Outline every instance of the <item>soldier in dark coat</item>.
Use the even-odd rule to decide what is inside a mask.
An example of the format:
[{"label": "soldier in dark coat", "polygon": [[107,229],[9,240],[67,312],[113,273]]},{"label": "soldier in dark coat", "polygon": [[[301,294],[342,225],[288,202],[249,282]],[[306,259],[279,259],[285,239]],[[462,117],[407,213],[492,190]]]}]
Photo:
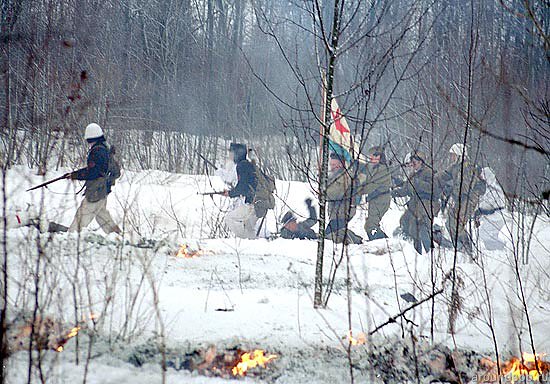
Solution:
[{"label": "soldier in dark coat", "polygon": [[432,168],[426,164],[427,155],[420,151],[416,151],[411,157],[410,165],[413,170],[412,174],[402,186],[393,190],[392,195],[395,197],[409,197],[406,210],[400,221],[403,234],[413,239],[414,245],[418,253],[422,254],[423,250],[428,251],[432,248],[432,238],[431,234],[433,219],[439,211],[439,198],[440,190]]},{"label": "soldier in dark coat", "polygon": [[247,158],[247,149],[245,145],[232,143],[230,147],[230,151],[233,155],[233,160],[236,164],[237,180],[237,184],[230,190],[224,192],[225,196],[235,198],[239,197],[243,199],[242,203],[235,206],[225,217],[225,222],[228,227],[237,237],[244,238],[256,238],[255,226],[258,219],[255,213],[254,206],[254,199],[258,180],[254,166]]},{"label": "soldier in dark coat", "polygon": [[305,202],[308,208],[309,216],[305,221],[298,222],[296,217],[290,210],[283,216],[282,221],[283,226],[280,232],[280,237],[287,239],[317,239],[317,235],[311,227],[317,223],[317,216],[315,208],[312,205],[312,200],[308,198]]},{"label": "soldier in dark coat", "polygon": [[108,173],[109,169],[109,158],[110,154],[105,144],[105,139],[101,128],[98,124],[92,123],[86,127],[85,134],[85,138],[90,146],[87,159],[87,166],[66,175],[73,180],[85,180],[85,197],[80,205],[68,230],[71,231],[79,231],[89,225],[94,217],[103,230],[107,234],[114,232],[120,234],[121,230],[114,222],[109,212],[106,207],[108,194],[112,191]]}]

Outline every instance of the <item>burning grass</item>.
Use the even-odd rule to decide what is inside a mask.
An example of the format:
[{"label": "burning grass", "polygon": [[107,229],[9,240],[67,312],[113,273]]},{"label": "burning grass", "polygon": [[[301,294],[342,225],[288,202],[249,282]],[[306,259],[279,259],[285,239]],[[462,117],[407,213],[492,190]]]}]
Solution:
[{"label": "burning grass", "polygon": [[354,346],[362,345],[366,344],[367,339],[367,335],[363,332],[358,333],[355,338],[353,335],[351,330],[350,329],[346,338],[349,343]]},{"label": "burning grass", "polygon": [[[481,377],[480,383],[490,383],[499,382],[499,378],[503,378],[508,382],[515,383],[521,380],[527,379],[533,382],[537,382],[542,381],[540,376],[544,377],[550,375],[550,362],[542,360],[547,354],[533,354],[524,352],[521,358],[515,357],[511,357],[507,362],[498,363],[486,358],[482,359],[482,365],[488,368],[488,372]],[[499,374],[500,367],[500,376]]]},{"label": "burning grass", "polygon": [[244,353],[241,357],[240,361],[232,368],[232,374],[235,376],[242,376],[246,375],[247,371],[252,368],[259,367],[265,368],[265,364],[274,359],[278,356],[273,354],[266,356],[264,354],[264,350],[257,350],[250,352]]},{"label": "burning grass", "polygon": [[[84,322],[69,329],[65,324],[50,317],[42,317],[38,316],[34,321],[30,320],[24,322],[23,324],[11,326],[8,335],[8,344],[9,352],[12,353],[23,350],[28,350],[30,346],[34,350],[50,350],[58,352],[62,352],[69,340],[78,335],[84,325]],[[89,319],[96,318],[92,314]]]},{"label": "burning grass", "polygon": [[[167,366],[177,370],[184,370],[197,373],[204,376],[211,377],[219,377],[227,379],[248,376],[261,377],[274,373],[269,371],[269,364],[280,356],[266,353],[264,350],[258,349],[251,351],[247,351],[238,347],[228,348],[219,348],[213,345],[204,349],[197,349],[184,354],[175,350],[167,352]],[[140,366],[153,360],[157,359],[159,355],[158,351],[153,344],[139,346],[131,355],[129,362],[137,366]]]},{"label": "burning grass", "polygon": [[177,258],[182,258],[187,259],[196,258],[200,256],[207,255],[213,253],[210,251],[204,250],[199,247],[196,249],[191,248],[188,244],[184,244],[182,245],[181,245],[177,252],[175,256]]}]

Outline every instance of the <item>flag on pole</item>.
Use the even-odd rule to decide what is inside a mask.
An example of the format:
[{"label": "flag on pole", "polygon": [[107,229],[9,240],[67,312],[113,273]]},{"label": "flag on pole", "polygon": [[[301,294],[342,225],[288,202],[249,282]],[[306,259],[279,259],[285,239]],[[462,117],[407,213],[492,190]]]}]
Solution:
[{"label": "flag on pole", "polygon": [[329,150],[340,155],[348,162],[352,162],[352,160],[358,160],[361,162],[366,162],[366,158],[361,154],[359,153],[358,149],[355,145],[352,134],[346,119],[341,110],[335,98],[332,98],[331,107],[331,114],[332,120],[329,131]]}]

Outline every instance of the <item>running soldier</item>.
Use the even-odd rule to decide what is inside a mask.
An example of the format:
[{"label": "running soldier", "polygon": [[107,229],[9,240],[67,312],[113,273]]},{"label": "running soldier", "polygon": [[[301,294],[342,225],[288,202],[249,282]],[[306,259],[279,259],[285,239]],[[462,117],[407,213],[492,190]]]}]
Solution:
[{"label": "running soldier", "polygon": [[328,205],[328,210],[329,222],[326,231],[327,238],[337,243],[354,244],[358,244],[362,243],[362,238],[347,227],[348,223],[352,219],[356,212],[356,201],[357,194],[353,194],[353,183],[349,171],[346,167],[343,158],[339,155],[331,152],[329,162],[329,171],[327,188],[326,193]]},{"label": "running soldier", "polygon": [[366,195],[366,202],[368,203],[367,214],[364,227],[370,241],[378,239],[387,238],[387,236],[380,227],[381,219],[388,210],[390,206],[391,198],[390,188],[392,183],[390,170],[387,164],[384,148],[376,146],[369,149],[367,153],[368,159],[368,163],[361,170],[363,174],[359,178],[365,178],[359,187],[358,194],[362,195]]},{"label": "running soldier", "polygon": [[111,159],[111,154],[105,143],[105,137],[102,129],[97,123],[90,123],[85,130],[85,138],[89,145],[89,149],[87,159],[87,166],[67,174],[66,178],[73,180],[85,180],[85,187],[84,198],[81,203],[69,228],[69,232],[80,231],[89,225],[94,218],[106,234],[113,232],[121,235],[121,230],[115,223],[106,207],[107,199],[115,180],[120,176],[120,168],[114,159]]},{"label": "running soldier", "polygon": [[466,225],[473,216],[481,197],[486,192],[486,183],[481,174],[481,168],[471,163],[467,150],[463,144],[458,143],[450,147],[450,155],[451,165],[440,175],[440,183],[442,187],[442,199],[446,204],[448,211],[446,226],[451,237],[451,243],[458,248],[470,253],[472,252],[473,243],[469,235],[466,231]]},{"label": "running soldier", "polygon": [[433,170],[426,162],[427,157],[422,151],[417,151],[411,155],[410,164],[413,172],[402,186],[393,190],[392,196],[397,197],[409,197],[406,210],[400,221],[402,231],[404,235],[412,238],[416,251],[421,255],[423,250],[428,251],[433,248],[431,231],[432,227],[433,219],[439,211],[440,206],[438,198],[440,194],[440,190]]}]

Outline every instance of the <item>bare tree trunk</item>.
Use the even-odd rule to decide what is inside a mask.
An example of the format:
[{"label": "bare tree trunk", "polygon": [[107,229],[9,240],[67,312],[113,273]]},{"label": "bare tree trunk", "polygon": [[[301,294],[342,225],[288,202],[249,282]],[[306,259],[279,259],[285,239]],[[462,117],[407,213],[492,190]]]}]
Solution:
[{"label": "bare tree trunk", "polygon": [[0,314],[0,330],[1,334],[0,357],[0,383],[4,383],[6,380],[6,374],[4,362],[7,358],[8,350],[7,325],[8,305],[8,288],[7,239],[7,213],[6,206],[7,202],[6,179],[6,175],[7,169],[4,164],[1,164],[2,178],[2,222],[3,226],[2,231],[2,273],[1,294],[2,306]]},{"label": "bare tree trunk", "polygon": [[323,261],[325,245],[326,228],[326,204],[327,202],[326,193],[328,177],[328,157],[331,114],[335,68],[340,31],[340,9],[341,5],[340,0],[334,0],[332,31],[331,34],[332,38],[330,47],[325,47],[329,55],[329,60],[327,74],[327,80],[326,93],[324,101],[324,116],[323,133],[321,139],[321,145],[322,151],[319,172],[319,236],[316,262],[315,279],[314,307],[318,308],[323,306],[322,299],[323,266]]}]

